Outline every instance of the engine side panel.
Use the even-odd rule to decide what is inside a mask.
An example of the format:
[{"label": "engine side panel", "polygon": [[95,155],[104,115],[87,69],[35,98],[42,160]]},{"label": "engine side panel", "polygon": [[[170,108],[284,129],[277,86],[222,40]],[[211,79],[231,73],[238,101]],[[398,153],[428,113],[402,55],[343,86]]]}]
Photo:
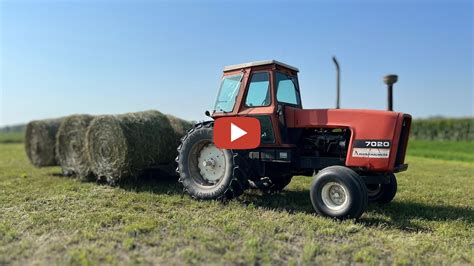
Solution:
[{"label": "engine side panel", "polygon": [[290,107],[286,107],[285,112],[285,119],[289,128],[347,128],[351,130],[351,136],[346,159],[346,165],[350,167],[359,167],[370,171],[381,172],[390,172],[394,171],[404,114],[397,112],[367,110],[345,109],[301,109]]}]

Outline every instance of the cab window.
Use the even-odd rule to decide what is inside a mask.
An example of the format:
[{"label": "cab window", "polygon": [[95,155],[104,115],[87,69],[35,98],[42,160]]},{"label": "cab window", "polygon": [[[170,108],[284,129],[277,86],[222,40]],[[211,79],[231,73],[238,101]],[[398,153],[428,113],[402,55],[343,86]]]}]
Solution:
[{"label": "cab window", "polygon": [[230,112],[233,110],[235,102],[240,86],[243,75],[239,74],[237,75],[227,76],[223,78],[214,109],[215,112]]},{"label": "cab window", "polygon": [[297,88],[297,82],[295,77],[281,73],[277,72],[276,75],[277,94],[277,98],[278,102],[291,104],[294,105],[299,105],[299,92]]},{"label": "cab window", "polygon": [[249,107],[268,106],[271,102],[269,84],[270,86],[269,78],[269,74],[266,72],[256,73],[252,74],[252,75],[246,98],[245,105]]}]

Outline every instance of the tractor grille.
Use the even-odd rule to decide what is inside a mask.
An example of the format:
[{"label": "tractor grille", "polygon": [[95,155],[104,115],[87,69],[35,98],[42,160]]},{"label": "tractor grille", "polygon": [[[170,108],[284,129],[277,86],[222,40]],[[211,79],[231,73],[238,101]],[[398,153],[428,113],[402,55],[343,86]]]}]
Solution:
[{"label": "tractor grille", "polygon": [[401,129],[397,152],[395,163],[395,167],[399,166],[403,164],[404,164],[405,156],[409,137],[409,133],[411,124],[411,117],[407,116],[404,116]]}]

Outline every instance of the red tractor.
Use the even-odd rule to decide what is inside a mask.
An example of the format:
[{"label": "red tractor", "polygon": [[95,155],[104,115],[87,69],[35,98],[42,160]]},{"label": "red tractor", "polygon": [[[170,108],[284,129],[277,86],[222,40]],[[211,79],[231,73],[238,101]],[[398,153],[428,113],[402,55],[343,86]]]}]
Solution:
[{"label": "red tractor", "polygon": [[238,197],[248,188],[257,188],[269,192],[277,192],[287,186],[294,175],[314,175],[310,190],[310,198],[315,211],[322,215],[341,219],[352,218],[359,218],[366,209],[368,202],[389,203],[394,197],[397,190],[397,182],[394,173],[407,170],[407,166],[404,162],[412,116],[400,112],[369,110],[337,109],[303,109],[297,75],[297,68],[273,60],[248,63],[225,67],[221,85],[213,112],[207,114],[215,120],[225,117],[255,117],[261,122],[261,143],[258,148],[250,150],[230,150],[217,148],[213,142],[213,132],[214,120],[196,124],[183,138],[178,150],[179,154],[177,158],[179,178],[186,192],[196,199],[211,200],[228,200]]}]

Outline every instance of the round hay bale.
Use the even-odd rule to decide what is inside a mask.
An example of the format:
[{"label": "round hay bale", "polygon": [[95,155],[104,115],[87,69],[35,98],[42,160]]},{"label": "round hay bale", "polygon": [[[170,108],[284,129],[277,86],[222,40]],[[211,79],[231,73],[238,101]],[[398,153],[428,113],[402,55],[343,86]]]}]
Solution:
[{"label": "round hay bale", "polygon": [[194,124],[196,123],[181,119],[171,115],[166,115],[170,123],[174,130],[180,138],[186,134],[188,130],[192,128]]},{"label": "round hay bale", "polygon": [[[157,111],[148,111],[144,112],[132,113],[114,116],[109,115],[105,116],[98,116],[92,120],[86,134],[86,140],[87,154],[89,157],[94,174],[99,178],[105,178],[109,184],[115,184],[120,180],[132,177],[137,177],[146,169],[173,162],[177,154],[176,150],[179,140],[182,134],[176,132],[167,116]],[[178,128],[186,123],[178,123],[178,118],[173,119],[176,128]]]},{"label": "round hay bale", "polygon": [[195,123],[181,119],[171,115],[166,115],[167,118],[170,124],[174,131],[175,135],[174,143],[170,144],[171,145],[175,148],[175,151],[173,151],[173,155],[174,153],[177,157],[177,153],[176,149],[180,143],[180,139],[187,133],[187,131],[193,127]]},{"label": "round hay bale", "polygon": [[37,167],[54,166],[58,165],[56,158],[55,151],[56,135],[61,122],[62,118],[56,119],[51,119],[32,121],[27,124],[25,134],[25,150],[28,157],[30,161],[33,165]]},{"label": "round hay bale", "polygon": [[86,115],[72,115],[63,119],[58,130],[56,140],[56,152],[57,160],[62,169],[63,175],[74,175],[84,181],[93,180],[94,177],[92,172],[90,163],[85,148],[85,140],[87,129],[94,116]]}]

